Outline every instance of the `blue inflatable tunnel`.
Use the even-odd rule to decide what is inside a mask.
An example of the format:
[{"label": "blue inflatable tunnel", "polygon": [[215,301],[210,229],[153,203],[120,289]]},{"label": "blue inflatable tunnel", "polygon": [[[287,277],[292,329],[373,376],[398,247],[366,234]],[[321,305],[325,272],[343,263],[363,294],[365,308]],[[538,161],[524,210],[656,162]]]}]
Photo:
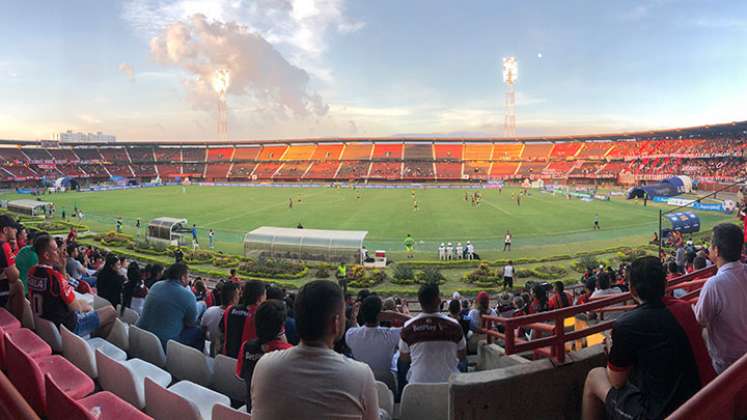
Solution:
[{"label": "blue inflatable tunnel", "polygon": [[628,199],[643,198],[644,194],[648,195],[649,199],[655,196],[666,197],[672,197],[684,193],[688,193],[692,191],[693,182],[688,176],[676,176],[664,180],[660,183],[638,186],[632,188],[628,191],[627,196]]}]

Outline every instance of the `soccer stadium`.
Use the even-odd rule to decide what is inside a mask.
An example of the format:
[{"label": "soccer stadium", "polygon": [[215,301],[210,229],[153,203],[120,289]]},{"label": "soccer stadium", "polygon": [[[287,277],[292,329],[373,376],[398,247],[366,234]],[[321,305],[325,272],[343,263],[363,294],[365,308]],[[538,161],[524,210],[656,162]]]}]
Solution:
[{"label": "soccer stadium", "polygon": [[[747,419],[747,130],[744,40],[743,4],[725,2],[723,10],[640,1],[635,6],[581,7],[529,11],[520,5],[430,5],[357,4],[343,0],[245,1],[123,0],[107,5],[52,5],[37,13],[14,1],[1,19],[12,45],[0,68],[0,170],[0,420],[132,419],[253,420],[273,419],[460,420],[525,419]],[[58,29],[56,35],[19,36],[20,24],[36,19]],[[59,26],[60,17],[81,24],[78,29]]]}]

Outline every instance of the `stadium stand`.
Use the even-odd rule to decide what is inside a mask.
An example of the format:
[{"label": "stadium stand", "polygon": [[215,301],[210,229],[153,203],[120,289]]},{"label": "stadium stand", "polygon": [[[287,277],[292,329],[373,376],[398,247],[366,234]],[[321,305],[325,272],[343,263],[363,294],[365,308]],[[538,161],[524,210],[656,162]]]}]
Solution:
[{"label": "stadium stand", "polygon": [[203,178],[203,174],[205,173],[205,169],[206,165],[202,163],[186,163],[181,166],[181,172],[184,176],[188,176],[191,178]]},{"label": "stadium stand", "polygon": [[513,176],[518,168],[521,162],[494,162],[491,168],[490,175],[495,177],[502,178],[507,178]]},{"label": "stadium stand", "polygon": [[52,155],[53,159],[57,162],[75,162],[79,160],[78,156],[73,153],[72,149],[49,149],[49,153]]},{"label": "stadium stand", "polygon": [[543,170],[549,164],[546,162],[522,162],[517,171],[517,175],[519,175],[522,177],[536,177],[542,174]]},{"label": "stadium stand", "polygon": [[492,161],[507,160],[512,161],[519,160],[523,150],[525,144],[519,143],[495,143],[494,145],[492,157]]},{"label": "stadium stand", "polygon": [[571,158],[575,156],[579,151],[583,145],[583,143],[573,142],[562,142],[560,143],[555,143],[550,155],[550,159],[562,159]]},{"label": "stadium stand", "polygon": [[551,143],[531,143],[527,142],[522,152],[521,159],[525,161],[543,161],[548,159],[549,155],[552,150],[554,145]]},{"label": "stadium stand", "polygon": [[284,155],[288,148],[288,146],[263,146],[256,159],[260,161],[278,161],[282,159]]},{"label": "stadium stand", "polygon": [[27,162],[28,158],[20,149],[16,148],[2,148],[0,151],[0,155],[5,163],[16,163]]},{"label": "stadium stand", "polygon": [[78,147],[74,149],[74,153],[78,156],[79,160],[84,162],[101,161],[102,157],[97,148],[95,147],[86,148]]},{"label": "stadium stand", "polygon": [[[107,178],[110,174],[104,166],[99,164],[82,164],[78,166],[87,176],[95,178]],[[70,175],[74,173],[70,168],[62,168],[61,171],[67,175]]]},{"label": "stadium stand", "polygon": [[228,178],[228,173],[231,168],[232,164],[222,163],[211,163],[207,165],[207,169],[205,177],[208,181],[212,181],[224,179]]},{"label": "stadium stand", "polygon": [[307,161],[295,162],[287,162],[282,164],[275,175],[274,174],[273,179],[282,180],[300,180],[312,164],[310,161],[306,160]]},{"label": "stadium stand", "polygon": [[404,151],[404,160],[409,161],[409,160],[432,161],[434,156],[433,148],[431,144],[420,144],[406,143]]},{"label": "stadium stand", "polygon": [[181,150],[182,155],[181,160],[184,162],[205,162],[206,156],[206,148],[202,147],[183,147]]},{"label": "stadium stand", "polygon": [[154,151],[152,147],[144,147],[129,147],[127,152],[130,158],[133,163],[154,162]]},{"label": "stadium stand", "polygon": [[163,163],[178,162],[182,161],[181,149],[174,147],[155,147],[155,158],[157,162]]},{"label": "stadium stand", "polygon": [[234,161],[253,160],[257,159],[257,157],[261,149],[260,147],[236,147],[233,159]]},{"label": "stadium stand", "polygon": [[344,146],[344,144],[319,144],[315,149],[311,157],[311,160],[318,161],[339,160]]},{"label": "stadium stand", "polygon": [[463,172],[465,176],[469,179],[476,180],[483,180],[488,178],[490,173],[491,161],[465,161],[464,166]]},{"label": "stadium stand", "polygon": [[305,179],[309,179],[330,180],[334,179],[336,173],[338,169],[341,165],[341,162],[336,160],[328,160],[326,161],[314,161],[309,169],[304,176]]},{"label": "stadium stand", "polygon": [[341,160],[368,160],[371,156],[372,151],[373,147],[373,143],[350,143],[346,144],[342,152]]},{"label": "stadium stand", "polygon": [[372,160],[399,160],[403,159],[403,151],[404,149],[403,144],[379,143],[375,143],[373,153]]},{"label": "stadium stand", "polygon": [[316,145],[291,145],[285,154],[282,158],[282,160],[287,161],[308,161],[312,156],[316,148]]},{"label": "stadium stand", "polygon": [[110,174],[113,176],[131,177],[135,176],[129,165],[123,164],[119,165],[107,165],[105,166]]},{"label": "stadium stand", "polygon": [[571,170],[577,163],[573,161],[556,161],[554,162],[550,162],[547,167],[544,168],[543,173],[551,177],[561,178],[565,178]]},{"label": "stadium stand", "polygon": [[461,144],[434,144],[434,155],[437,160],[461,161],[462,157],[463,145]]},{"label": "stadium stand", "polygon": [[44,164],[29,165],[29,167],[35,172],[37,176],[47,178],[55,179],[62,176],[62,172],[58,171],[54,165]]},{"label": "stadium stand", "polygon": [[[258,179],[265,180],[272,179],[273,175],[275,174],[282,164],[278,162],[261,162],[256,166],[252,175]],[[274,156],[273,152],[269,153]]]},{"label": "stadium stand", "polygon": [[436,180],[462,180],[462,163],[446,162],[436,162]]},{"label": "stadium stand", "polygon": [[335,178],[339,180],[365,180],[368,175],[371,165],[371,161],[342,161],[342,162]]},{"label": "stadium stand", "polygon": [[222,147],[218,148],[209,148],[207,152],[207,162],[219,162],[230,161],[233,156],[235,148],[231,147]]},{"label": "stadium stand", "polygon": [[130,167],[136,177],[156,177],[156,170],[154,164],[138,164],[132,163]]},{"label": "stadium stand", "polygon": [[463,161],[490,161],[492,156],[493,144],[465,144],[463,154]]},{"label": "stadium stand", "polygon": [[35,162],[40,162],[49,161],[53,160],[53,158],[46,149],[39,148],[35,148],[23,147],[22,152],[27,156],[30,161]]},{"label": "stadium stand", "polygon": [[171,164],[156,164],[158,175],[164,180],[172,178],[178,176],[182,173],[181,165]]},{"label": "stadium stand", "polygon": [[126,148],[116,147],[100,147],[99,151],[104,161],[114,164],[119,164],[126,163],[130,161]]},{"label": "stadium stand", "polygon": [[402,175],[402,179],[407,180],[434,180],[434,162],[410,161],[405,161]]},{"label": "stadium stand", "polygon": [[228,174],[228,178],[241,179],[247,179],[251,178],[252,173],[257,164],[253,162],[248,163],[236,163],[232,165]]},{"label": "stadium stand", "polygon": [[377,162],[372,162],[370,171],[368,175],[368,179],[397,180],[402,178],[402,162]]},{"label": "stadium stand", "polygon": [[599,159],[604,158],[613,146],[613,142],[584,142],[583,146],[576,156],[577,158],[582,159]]}]

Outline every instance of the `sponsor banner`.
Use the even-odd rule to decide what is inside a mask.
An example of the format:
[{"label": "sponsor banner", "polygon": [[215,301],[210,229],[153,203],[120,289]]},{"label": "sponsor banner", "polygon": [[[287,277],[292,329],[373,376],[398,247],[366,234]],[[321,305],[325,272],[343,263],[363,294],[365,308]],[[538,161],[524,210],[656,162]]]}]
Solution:
[{"label": "sponsor banner", "polygon": [[673,197],[668,197],[654,196],[653,201],[667,204],[668,205],[677,207],[680,206],[684,206],[698,210],[730,213],[735,210],[726,206],[724,202],[718,203],[701,203],[693,200]]}]

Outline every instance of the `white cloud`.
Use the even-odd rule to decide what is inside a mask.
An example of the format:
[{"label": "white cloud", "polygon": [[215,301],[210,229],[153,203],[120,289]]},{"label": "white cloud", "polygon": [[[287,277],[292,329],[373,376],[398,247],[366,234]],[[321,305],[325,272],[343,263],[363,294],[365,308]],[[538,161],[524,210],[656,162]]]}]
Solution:
[{"label": "white cloud", "polygon": [[124,73],[127,77],[129,81],[133,82],[135,81],[134,74],[134,70],[131,65],[130,65],[126,63],[121,63],[119,66],[119,70]]},{"label": "white cloud", "polygon": [[211,0],[207,1],[187,0],[129,0],[124,3],[122,18],[132,26],[133,30],[148,39],[160,33],[169,25],[175,22],[187,19],[196,14],[203,14],[210,20],[229,22],[234,21],[247,27],[251,31],[257,33],[279,49],[296,66],[306,69],[315,77],[324,82],[332,82],[332,72],[324,63],[323,56],[327,49],[329,33],[333,30],[343,34],[356,31],[364,27],[364,23],[348,17],[345,13],[345,0]]}]

